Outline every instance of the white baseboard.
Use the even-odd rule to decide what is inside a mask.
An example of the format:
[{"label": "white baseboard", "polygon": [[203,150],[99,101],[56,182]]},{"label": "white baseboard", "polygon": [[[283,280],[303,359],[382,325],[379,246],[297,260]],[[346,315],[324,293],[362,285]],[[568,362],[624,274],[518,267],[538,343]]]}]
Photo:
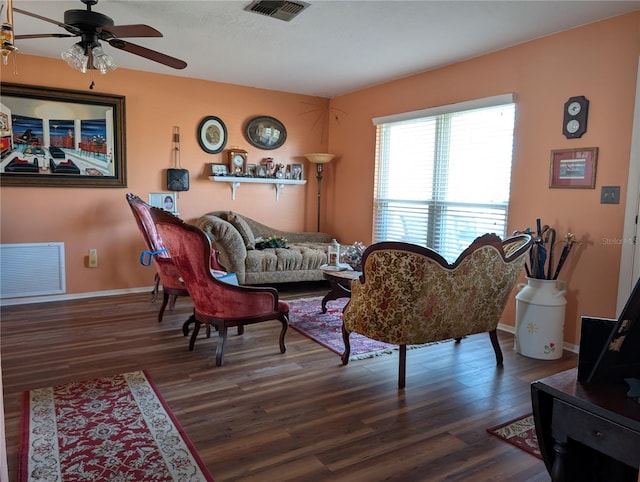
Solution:
[{"label": "white baseboard", "polygon": [[39,303],[80,299],[120,295],[133,293],[150,292],[153,290],[153,286],[142,287],[126,289],[92,292],[68,294],[30,297],[10,298],[0,300],[0,305],[5,306]]},{"label": "white baseboard", "polygon": [[[70,294],[45,296],[4,299],[0,300],[0,305],[7,306],[36,303],[71,300],[97,297],[112,296],[135,293],[148,292],[152,292],[153,286],[141,287],[128,289],[112,290],[93,292]],[[578,353],[579,349],[578,345],[571,344],[564,342],[563,349],[574,353]],[[500,323],[497,328],[515,335],[515,327]]]}]

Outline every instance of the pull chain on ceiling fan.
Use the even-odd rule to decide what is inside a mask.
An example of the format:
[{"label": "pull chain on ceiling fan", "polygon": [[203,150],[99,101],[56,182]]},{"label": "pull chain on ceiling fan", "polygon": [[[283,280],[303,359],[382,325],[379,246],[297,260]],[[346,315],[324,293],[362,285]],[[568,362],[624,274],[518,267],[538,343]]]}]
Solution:
[{"label": "pull chain on ceiling fan", "polygon": [[183,69],[188,65],[184,61],[170,56],[124,40],[121,38],[138,37],[162,37],[161,32],[145,24],[116,25],[111,18],[98,12],[92,11],[91,7],[97,4],[98,0],[81,0],[86,6],[86,10],[69,10],[64,12],[64,23],[14,7],[12,11],[63,27],[68,33],[14,35],[16,40],[42,38],[57,38],[80,37],[81,40],[61,53],[62,58],[73,68],[83,73],[90,69],[96,69],[105,74],[117,67],[111,56],[103,50],[100,40],[107,42],[110,46],[148,59],[176,69]]}]

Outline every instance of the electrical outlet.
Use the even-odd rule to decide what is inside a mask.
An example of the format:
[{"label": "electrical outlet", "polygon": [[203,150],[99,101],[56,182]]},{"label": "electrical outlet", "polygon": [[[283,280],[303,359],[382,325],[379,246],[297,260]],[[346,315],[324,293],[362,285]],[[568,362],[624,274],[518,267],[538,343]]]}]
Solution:
[{"label": "electrical outlet", "polygon": [[601,191],[601,204],[620,204],[620,186],[602,186]]},{"label": "electrical outlet", "polygon": [[89,263],[88,263],[90,268],[97,268],[98,266],[98,260],[97,249],[89,249]]}]

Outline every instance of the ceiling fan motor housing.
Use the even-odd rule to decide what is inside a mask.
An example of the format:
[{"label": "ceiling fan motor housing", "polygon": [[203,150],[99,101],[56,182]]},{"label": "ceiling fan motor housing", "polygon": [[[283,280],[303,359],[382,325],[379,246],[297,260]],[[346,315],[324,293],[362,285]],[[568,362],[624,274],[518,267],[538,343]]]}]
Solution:
[{"label": "ceiling fan motor housing", "polygon": [[114,21],[109,17],[98,12],[83,10],[69,10],[64,12],[64,23],[84,30],[88,28],[94,29],[100,27],[109,27],[114,26]]}]

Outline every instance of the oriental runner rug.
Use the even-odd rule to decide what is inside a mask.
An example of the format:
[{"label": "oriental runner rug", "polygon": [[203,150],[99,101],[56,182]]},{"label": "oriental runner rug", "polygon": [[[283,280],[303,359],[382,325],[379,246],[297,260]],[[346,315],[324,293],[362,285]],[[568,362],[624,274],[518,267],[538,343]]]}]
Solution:
[{"label": "oriental runner rug", "polygon": [[132,481],[173,481],[206,482],[214,480],[184,432],[145,371],[137,371],[123,374],[28,391],[23,393],[21,436],[19,455],[19,482]]},{"label": "oriental runner rug", "polygon": [[[321,307],[322,296],[286,301],[290,304],[289,321],[289,326],[309,338],[341,356],[344,351],[344,344],[342,336],[342,310],[349,300],[345,298],[327,302],[327,313],[322,314]],[[392,352],[397,346],[373,340],[356,333],[350,333],[350,344],[351,348],[350,359],[366,358]]]},{"label": "oriental runner rug", "polygon": [[487,429],[487,432],[531,454],[540,459],[542,459],[536,435],[534,419],[533,415],[529,414],[510,421],[495,427]]}]

